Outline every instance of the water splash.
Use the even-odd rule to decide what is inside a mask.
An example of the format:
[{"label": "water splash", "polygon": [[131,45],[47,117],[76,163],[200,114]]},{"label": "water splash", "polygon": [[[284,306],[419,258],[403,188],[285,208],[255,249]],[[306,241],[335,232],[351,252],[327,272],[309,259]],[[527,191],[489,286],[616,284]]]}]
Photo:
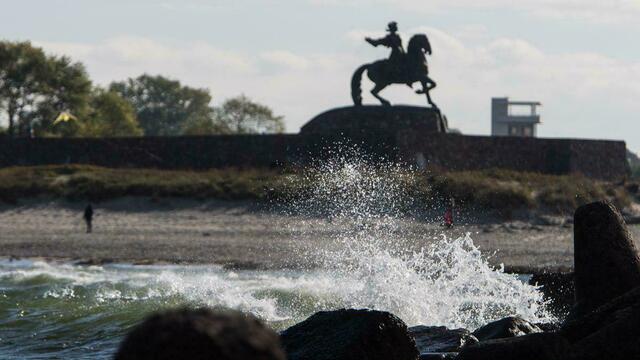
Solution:
[{"label": "water splash", "polygon": [[0,327],[4,329],[0,343],[0,354],[3,358],[38,359],[43,357],[109,359],[123,334],[149,312],[182,305],[224,307],[251,312],[266,320],[276,329],[283,329],[321,310],[344,308],[368,308],[391,311],[410,325],[440,325],[473,329],[490,321],[509,315],[519,315],[531,321],[553,321],[546,311],[541,292],[500,268],[493,269],[468,235],[456,238],[425,233],[418,243],[407,235],[407,222],[415,224],[414,209],[432,201],[415,186],[420,176],[398,166],[368,159],[350,150],[349,154],[342,153],[295,178],[304,196],[292,197],[286,211],[295,216],[319,217],[341,225],[330,246],[310,249],[306,255],[312,263],[321,265],[310,270],[252,271],[228,271],[219,266],[169,265],[147,266],[118,265],[90,266],[27,261],[0,261]]},{"label": "water splash", "polygon": [[539,289],[524,283],[515,275],[505,273],[503,268],[494,269],[475,245],[470,235],[454,239],[441,234],[435,241],[428,234],[424,235],[425,245],[416,251],[404,235],[401,225],[412,209],[430,199],[416,199],[415,184],[420,175],[394,164],[371,161],[351,147],[344,152],[335,154],[333,158],[306,172],[302,179],[312,185],[307,197],[291,205],[296,213],[330,213],[333,220],[348,224],[347,230],[335,236],[335,245],[330,249],[315,249],[307,255],[322,258],[323,267],[335,280],[333,289],[324,289],[340,299],[339,303],[348,307],[365,307],[393,312],[409,324],[439,325],[474,329],[490,321],[510,315],[517,315],[534,322],[554,321],[553,317],[545,310],[546,304]]}]

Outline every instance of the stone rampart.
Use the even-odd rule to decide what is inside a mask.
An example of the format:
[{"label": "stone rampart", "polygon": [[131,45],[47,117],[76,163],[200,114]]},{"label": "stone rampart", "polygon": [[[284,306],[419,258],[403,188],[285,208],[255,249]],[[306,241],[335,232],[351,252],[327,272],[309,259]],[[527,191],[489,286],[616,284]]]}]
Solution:
[{"label": "stone rampart", "polygon": [[625,178],[629,173],[626,157],[626,144],[621,141],[474,136],[468,136],[446,133],[446,122],[439,111],[428,108],[404,106],[385,107],[375,106],[336,108],[318,116],[303,127],[300,134],[268,135],[233,135],[177,137],[112,138],[106,139],[72,138],[0,139],[0,166],[59,164],[90,164],[108,167],[138,167],[171,169],[252,168],[268,168],[289,165],[304,165],[333,156],[336,147],[355,146],[379,159],[386,159],[414,166],[446,170],[470,170],[498,168],[549,174],[582,174],[592,178],[614,180]]}]

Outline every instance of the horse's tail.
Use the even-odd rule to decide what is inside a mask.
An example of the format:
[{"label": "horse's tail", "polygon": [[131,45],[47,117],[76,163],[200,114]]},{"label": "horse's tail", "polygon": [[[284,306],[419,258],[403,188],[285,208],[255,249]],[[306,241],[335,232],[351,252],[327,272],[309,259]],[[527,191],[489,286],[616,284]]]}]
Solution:
[{"label": "horse's tail", "polygon": [[369,65],[366,64],[359,67],[354,73],[352,77],[351,84],[351,93],[354,105],[358,106],[362,105],[362,98],[361,81],[364,71],[368,69]]}]

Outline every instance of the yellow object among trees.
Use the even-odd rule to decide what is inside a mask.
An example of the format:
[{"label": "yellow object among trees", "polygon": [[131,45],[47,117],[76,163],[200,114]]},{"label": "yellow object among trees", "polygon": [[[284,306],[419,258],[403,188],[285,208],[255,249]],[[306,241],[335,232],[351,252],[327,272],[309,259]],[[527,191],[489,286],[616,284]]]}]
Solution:
[{"label": "yellow object among trees", "polygon": [[54,126],[62,122],[68,122],[72,120],[76,121],[78,120],[75,116],[68,112],[61,112],[53,123]]}]

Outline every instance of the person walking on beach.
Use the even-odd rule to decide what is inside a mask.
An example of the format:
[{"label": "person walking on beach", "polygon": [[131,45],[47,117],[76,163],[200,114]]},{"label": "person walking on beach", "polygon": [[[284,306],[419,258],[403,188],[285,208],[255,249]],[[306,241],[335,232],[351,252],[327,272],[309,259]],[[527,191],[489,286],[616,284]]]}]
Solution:
[{"label": "person walking on beach", "polygon": [[85,221],[86,225],[86,230],[87,234],[92,232],[92,228],[93,210],[92,205],[89,203],[85,208],[83,217]]}]

